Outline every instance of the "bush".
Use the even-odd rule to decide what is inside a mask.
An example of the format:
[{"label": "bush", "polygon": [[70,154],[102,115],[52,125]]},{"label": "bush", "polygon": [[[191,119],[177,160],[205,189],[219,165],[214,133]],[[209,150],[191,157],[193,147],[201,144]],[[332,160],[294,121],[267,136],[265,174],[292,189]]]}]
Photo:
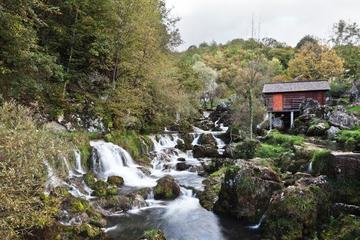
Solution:
[{"label": "bush", "polygon": [[359,239],[360,233],[360,217],[352,215],[342,215],[336,219],[332,219],[330,224],[327,227],[321,234],[321,238],[324,239],[342,239],[346,240],[355,239]]},{"label": "bush", "polygon": [[351,87],[351,83],[342,81],[332,81],[330,84],[330,91],[329,93],[331,97],[335,98],[339,98],[345,94]]},{"label": "bush", "polygon": [[248,139],[236,144],[235,146],[232,154],[234,158],[247,159],[245,160],[251,159],[255,157],[256,149],[259,143],[255,140]]},{"label": "bush", "polygon": [[[0,239],[15,239],[19,237],[34,228],[41,228],[54,222],[53,216],[58,212],[60,202],[51,197],[43,198],[44,187],[47,180],[47,172],[44,162],[47,161],[52,165],[62,166],[60,159],[69,156],[71,147],[68,142],[43,129],[38,129],[32,117],[32,112],[27,108],[11,103],[5,103],[0,109],[0,174],[1,178],[0,191],[0,207],[2,214],[0,221]],[[54,169],[60,171],[65,169]]]}]

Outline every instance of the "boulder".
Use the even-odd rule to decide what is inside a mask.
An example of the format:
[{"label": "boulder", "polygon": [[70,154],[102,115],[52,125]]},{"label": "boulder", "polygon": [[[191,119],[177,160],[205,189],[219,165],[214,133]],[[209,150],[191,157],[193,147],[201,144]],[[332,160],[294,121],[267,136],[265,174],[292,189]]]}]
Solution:
[{"label": "boulder", "polygon": [[200,192],[197,193],[197,196],[202,207],[210,211],[212,211],[214,207],[214,205],[217,201],[218,200],[219,194],[221,187],[221,183],[224,178],[225,172],[223,171],[219,171],[219,172],[212,175],[208,178],[203,181],[204,186],[204,190]]},{"label": "boulder", "polygon": [[331,126],[330,129],[328,129],[326,133],[328,138],[328,139],[332,140],[336,139],[337,135],[337,133],[341,130],[337,127]]},{"label": "boulder", "polygon": [[360,181],[360,154],[358,153],[351,153],[347,154],[345,153],[343,154],[338,154],[333,157],[328,159],[328,161],[324,167],[323,173],[329,176],[338,180],[355,180]]},{"label": "boulder", "polygon": [[179,171],[183,171],[187,170],[190,166],[187,164],[185,163],[187,162],[180,162],[176,164],[176,170]]},{"label": "boulder", "polygon": [[67,128],[64,126],[54,121],[50,122],[44,124],[44,128],[52,132],[67,132]]},{"label": "boulder", "polygon": [[300,114],[303,115],[308,115],[313,114],[318,115],[321,111],[321,107],[318,101],[317,101],[313,99],[309,98],[307,99],[306,99],[301,103],[299,108],[300,110]]},{"label": "boulder", "polygon": [[124,185],[124,179],[122,177],[118,176],[110,176],[109,178],[108,176],[107,182],[108,184],[116,186],[116,187],[120,187]]},{"label": "boulder", "polygon": [[328,129],[329,131],[330,127],[330,126],[328,122],[323,120],[317,119],[311,121],[311,124],[308,129],[306,135],[311,136],[322,136],[326,135]]},{"label": "boulder", "polygon": [[241,160],[235,165],[227,168],[219,195],[219,199],[215,202],[214,211],[218,213],[227,214],[231,215],[239,219],[254,223],[258,221],[267,209],[271,197],[274,192],[281,189],[282,187],[279,176],[270,168],[259,166],[249,162]]},{"label": "boulder", "polygon": [[185,151],[190,150],[192,149],[192,145],[193,137],[192,135],[187,133],[188,134],[181,134],[181,140],[180,138],[177,142],[177,144],[176,148],[177,148],[185,152]]},{"label": "boulder", "polygon": [[218,146],[217,145],[216,141],[212,134],[201,134],[199,140],[198,144],[199,143],[201,145],[206,145],[214,147]]},{"label": "boulder", "polygon": [[283,190],[284,191],[274,193],[271,199],[269,207],[265,214],[265,218],[263,222],[262,229],[264,233],[264,238],[269,239],[305,239],[312,236],[319,226],[328,220],[330,215],[331,205],[329,187],[324,177],[322,176],[317,178],[302,178],[296,182],[295,186],[290,186]]},{"label": "boulder", "polygon": [[336,109],[328,114],[329,123],[336,127],[343,129],[350,129],[355,127],[355,126],[359,124],[359,120],[352,114],[346,112],[343,106],[337,106]]},{"label": "boulder", "polygon": [[157,184],[154,189],[154,198],[157,200],[172,200],[176,198],[180,195],[180,188],[173,177],[169,176],[165,176],[157,181]]},{"label": "boulder", "polygon": [[209,131],[215,127],[215,123],[212,121],[208,119],[203,120],[198,122],[195,122],[194,126],[206,131]]},{"label": "boulder", "polygon": [[359,103],[360,101],[360,85],[358,84],[353,84],[352,88],[349,90],[350,100],[351,103]]},{"label": "boulder", "polygon": [[206,145],[197,145],[193,146],[193,156],[196,158],[203,158],[210,157],[208,158],[216,157],[220,157],[220,155],[216,146]]},{"label": "boulder", "polygon": [[231,104],[232,103],[221,102],[216,108],[209,116],[210,120],[219,124],[223,124],[226,126],[230,126],[232,123]]},{"label": "boulder", "polygon": [[226,148],[225,152],[226,156],[230,157],[234,159],[250,159],[254,158],[256,150],[256,148],[259,144],[259,142],[255,140],[248,139],[243,141],[242,142],[229,144]]}]

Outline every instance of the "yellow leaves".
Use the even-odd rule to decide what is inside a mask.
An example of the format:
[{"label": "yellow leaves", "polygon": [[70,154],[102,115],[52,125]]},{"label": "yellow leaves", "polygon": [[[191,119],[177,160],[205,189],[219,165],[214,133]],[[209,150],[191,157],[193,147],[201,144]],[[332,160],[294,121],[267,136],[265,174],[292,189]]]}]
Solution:
[{"label": "yellow leaves", "polygon": [[289,67],[288,72],[290,76],[295,78],[300,76],[301,79],[317,80],[335,78],[342,76],[344,69],[344,63],[342,59],[336,54],[335,50],[329,48],[325,46],[316,45],[312,44],[308,44],[301,48],[301,49],[289,63]]}]

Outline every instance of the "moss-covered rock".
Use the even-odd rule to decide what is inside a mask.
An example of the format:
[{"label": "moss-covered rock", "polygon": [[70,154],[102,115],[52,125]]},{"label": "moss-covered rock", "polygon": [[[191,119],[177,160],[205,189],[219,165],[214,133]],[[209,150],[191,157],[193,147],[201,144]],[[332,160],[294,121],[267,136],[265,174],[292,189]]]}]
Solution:
[{"label": "moss-covered rock", "polygon": [[165,176],[157,181],[157,184],[155,188],[154,189],[154,195],[155,199],[168,200],[172,200],[176,198],[180,195],[180,188],[176,182],[175,181],[173,177],[169,176]]},{"label": "moss-covered rock", "polygon": [[220,155],[216,146],[208,145],[196,145],[194,146],[193,147],[193,154],[195,158],[204,158],[208,157],[210,158],[215,157],[213,158],[220,157]]},{"label": "moss-covered rock", "polygon": [[238,143],[234,143],[227,146],[226,151],[225,151],[227,155],[228,156],[235,159],[250,159],[254,158],[256,153],[256,149],[259,144],[259,142],[255,140],[248,139]]},{"label": "moss-covered rock", "polygon": [[85,184],[91,188],[94,188],[96,182],[96,178],[94,173],[93,172],[89,172],[84,175],[84,180]]},{"label": "moss-covered rock", "polygon": [[108,184],[113,185],[119,187],[123,186],[124,184],[124,179],[122,177],[118,176],[110,176],[109,178],[108,176],[107,182]]},{"label": "moss-covered rock", "polygon": [[107,196],[107,194],[108,184],[102,180],[99,180],[94,184],[93,189],[94,190],[93,195],[99,197]]},{"label": "moss-covered rock", "polygon": [[272,197],[269,207],[265,214],[266,216],[262,228],[264,233],[264,237],[268,239],[303,239],[307,237],[313,237],[318,226],[329,218],[330,207],[331,205],[329,192],[327,190],[327,182],[322,178],[300,179],[295,186],[291,186],[278,193],[275,193]]},{"label": "moss-covered rock", "polygon": [[166,240],[166,239],[162,231],[161,230],[153,229],[155,230],[151,230],[145,231],[143,237],[140,238],[140,240]]},{"label": "moss-covered rock", "polygon": [[323,174],[325,175],[329,173],[330,169],[329,170],[331,162],[334,158],[334,157],[329,150],[318,150],[313,153],[312,164],[312,174],[315,176],[319,176],[317,175]]},{"label": "moss-covered rock", "polygon": [[331,126],[330,125],[327,121],[320,119],[314,118],[310,123],[310,125],[306,133],[306,135],[311,136],[325,136],[327,132],[328,128],[329,130]]},{"label": "moss-covered rock", "polygon": [[219,213],[223,213],[228,214],[240,219],[254,223],[257,222],[266,210],[273,192],[281,189],[282,187],[279,176],[275,172],[269,168],[256,165],[252,163],[244,161],[241,161],[236,165],[228,167],[226,171],[224,181],[222,183],[218,201],[215,203],[214,210]]},{"label": "moss-covered rock", "polygon": [[199,142],[202,145],[209,145],[214,147],[218,146],[217,145],[216,141],[212,134],[206,134],[204,133],[200,135]]},{"label": "moss-covered rock", "polygon": [[217,171],[211,174],[207,179],[203,181],[204,186],[204,190],[203,191],[198,193],[197,195],[199,199],[201,206],[210,211],[213,210],[214,205],[218,199],[219,194],[221,187],[222,180],[224,179],[225,173],[227,168],[226,167],[222,167]]}]

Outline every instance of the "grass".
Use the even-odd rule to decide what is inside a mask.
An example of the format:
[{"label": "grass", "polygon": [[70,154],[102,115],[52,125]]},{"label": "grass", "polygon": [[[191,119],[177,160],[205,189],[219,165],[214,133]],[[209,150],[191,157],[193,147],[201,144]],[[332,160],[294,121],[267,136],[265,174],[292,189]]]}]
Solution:
[{"label": "grass", "polygon": [[336,141],[341,145],[341,147],[345,149],[346,150],[353,151],[356,146],[356,145],[360,140],[360,128],[358,127],[351,130],[342,130],[337,133]]},{"label": "grass", "polygon": [[333,156],[329,150],[315,150],[313,154],[312,161],[313,164],[312,169],[312,174],[317,175],[322,174],[326,174],[326,170],[328,166],[329,162],[332,158]]},{"label": "grass", "polygon": [[295,145],[302,145],[304,141],[304,137],[303,136],[293,135],[283,134],[278,131],[274,130],[268,135],[268,139],[265,141],[269,144],[276,145],[276,144],[283,145],[288,145],[286,144]]},{"label": "grass", "polygon": [[356,105],[358,106],[351,106],[346,108],[347,111],[349,112],[356,113],[360,113],[360,105]]},{"label": "grass", "polygon": [[256,153],[256,157],[262,158],[266,158],[275,159],[279,158],[281,154],[290,151],[281,145],[272,145],[264,143],[263,143],[257,148]]}]

